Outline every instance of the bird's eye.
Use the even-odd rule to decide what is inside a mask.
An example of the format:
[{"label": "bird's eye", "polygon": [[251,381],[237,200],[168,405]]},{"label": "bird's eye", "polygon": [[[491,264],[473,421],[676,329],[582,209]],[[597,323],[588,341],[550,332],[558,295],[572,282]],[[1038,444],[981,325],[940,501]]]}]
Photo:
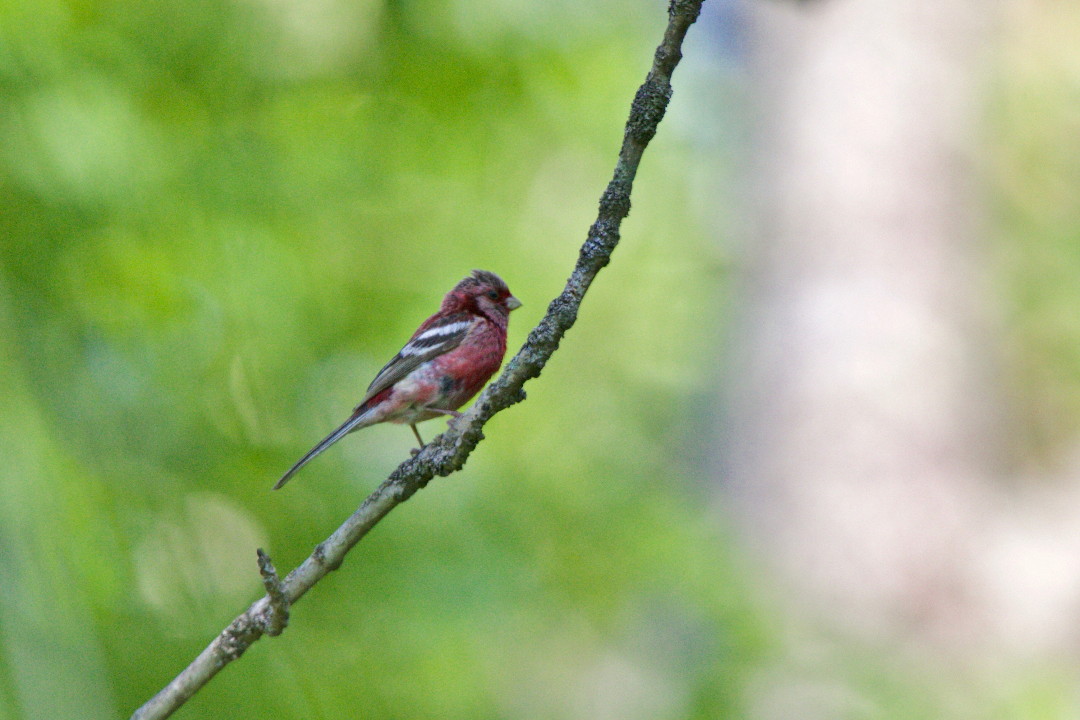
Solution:
[{"label": "bird's eye", "polygon": [[500,294],[495,290],[489,290],[486,294],[489,299],[493,300],[498,300]]}]

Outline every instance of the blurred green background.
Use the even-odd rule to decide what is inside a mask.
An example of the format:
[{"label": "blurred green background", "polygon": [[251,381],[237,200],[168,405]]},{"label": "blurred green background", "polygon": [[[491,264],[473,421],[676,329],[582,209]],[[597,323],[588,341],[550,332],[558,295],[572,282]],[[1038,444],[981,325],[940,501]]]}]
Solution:
[{"label": "blurred green background", "polygon": [[[0,3],[0,661],[0,720],[125,717],[163,686],[261,592],[254,548],[265,547],[283,573],[296,565],[403,459],[413,443],[408,429],[385,425],[360,432],[321,457],[280,493],[269,488],[289,465],[348,414],[369,381],[453,284],[475,267],[497,271],[526,305],[511,318],[510,347],[518,347],[567,276],[613,166],[626,112],[667,20],[660,0],[525,3],[498,0],[5,0]],[[746,714],[754,674],[774,651],[777,625],[708,501],[713,481],[703,475],[728,287],[727,236],[739,218],[730,188],[744,137],[737,13],[719,0],[689,37],[671,109],[642,165],[622,245],[590,294],[575,327],[524,403],[495,418],[464,472],[435,482],[388,518],[296,608],[284,636],[260,641],[177,713],[182,718],[721,718]],[[1078,167],[1059,148],[1077,132],[1075,55],[1056,54],[1080,19],[1053,9],[1033,17],[1039,30],[1017,37],[997,70],[986,183],[994,202],[996,276],[1006,309],[1016,403],[1030,415],[1028,446],[1051,455],[1080,426]],[[938,717],[923,687],[889,677],[877,660],[856,657],[848,670],[889,713],[872,717]],[[1032,683],[1033,702],[1050,707],[1068,690]]]},{"label": "blurred green background", "polygon": [[[614,163],[627,110],[667,19],[657,2],[544,3],[227,0],[26,0],[0,4],[0,457],[0,718],[121,718],[149,698],[261,592],[254,549],[265,546],[283,572],[302,560],[409,451],[409,430],[385,425],[353,436],[278,494],[269,488],[286,467],[348,414],[371,378],[454,283],[475,267],[498,271],[526,306],[513,315],[509,344],[518,347],[567,277]],[[716,526],[700,512],[705,489],[691,477],[702,402],[694,399],[710,371],[700,319],[715,312],[722,267],[690,188],[725,172],[710,161],[686,168],[719,131],[694,121],[693,95],[685,90],[645,160],[624,245],[586,303],[578,325],[523,404],[495,419],[464,473],[434,483],[382,523],[334,574],[299,604],[283,637],[259,643],[180,711],[185,718],[719,717],[737,707],[740,676],[764,643]],[[709,73],[705,28],[695,47],[699,81]]]}]

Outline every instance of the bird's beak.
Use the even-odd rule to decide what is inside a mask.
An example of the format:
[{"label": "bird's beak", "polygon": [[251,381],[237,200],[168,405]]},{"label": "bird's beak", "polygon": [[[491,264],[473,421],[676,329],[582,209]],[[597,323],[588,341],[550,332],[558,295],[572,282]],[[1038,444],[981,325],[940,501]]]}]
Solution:
[{"label": "bird's beak", "polygon": [[522,306],[522,302],[515,297],[511,295],[506,299],[505,303],[508,309],[512,311]]}]

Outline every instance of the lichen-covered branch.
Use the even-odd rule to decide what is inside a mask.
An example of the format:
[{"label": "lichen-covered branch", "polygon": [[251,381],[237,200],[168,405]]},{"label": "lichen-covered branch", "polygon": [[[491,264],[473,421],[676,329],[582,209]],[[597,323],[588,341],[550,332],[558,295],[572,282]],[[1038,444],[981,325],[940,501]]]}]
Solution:
[{"label": "lichen-covered branch", "polygon": [[285,626],[289,608],[323,577],[340,566],[347,552],[380,520],[436,476],[445,476],[462,468],[473,449],[483,439],[482,428],[493,415],[525,398],[523,383],[539,375],[576,319],[580,303],[596,275],[608,262],[620,238],[619,229],[630,208],[630,194],[640,159],[665,113],[671,94],[670,76],[681,58],[681,44],[690,25],[697,19],[703,0],[670,0],[668,24],[651,69],[634,98],[614,174],[600,199],[598,218],[591,227],[576,264],[562,292],[550,304],[546,314],[498,378],[480,396],[468,412],[452,421],[448,430],[424,447],[418,454],[402,463],[329,538],[319,544],[307,559],[280,582],[268,558],[260,552],[260,567],[268,592],[231,623],[175,679],[132,715],[132,720],[155,720],[169,716],[218,672],[264,634],[279,634]]}]

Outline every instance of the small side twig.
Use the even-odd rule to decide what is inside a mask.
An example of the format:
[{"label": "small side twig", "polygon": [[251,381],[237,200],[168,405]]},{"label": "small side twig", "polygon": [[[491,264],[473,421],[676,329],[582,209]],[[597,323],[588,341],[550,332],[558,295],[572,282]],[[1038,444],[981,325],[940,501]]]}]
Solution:
[{"label": "small side twig", "polygon": [[266,617],[267,623],[263,629],[266,635],[279,636],[288,624],[289,616],[290,602],[284,591],[283,585],[270,558],[262,548],[257,548],[257,555],[259,568],[267,594],[269,608]]},{"label": "small side twig", "polygon": [[486,389],[468,411],[451,423],[449,429],[399,466],[330,537],[318,545],[309,557],[282,581],[268,580],[277,573],[262,572],[268,593],[242,613],[170,683],[134,713],[131,720],[157,720],[169,716],[222,669],[272,628],[283,629],[282,615],[316,583],[339,566],[350,549],[386,515],[437,476],[446,476],[460,469],[483,436],[482,428],[493,415],[525,398],[523,383],[539,375],[577,318],[578,308],[597,273],[608,264],[620,238],[619,229],[630,208],[630,195],[640,159],[664,115],[672,93],[670,77],[682,56],[681,45],[689,26],[697,20],[703,0],[669,0],[669,22],[646,79],[634,97],[613,176],[600,199],[598,216],[580,250],[578,260],[562,292],[550,303],[547,312],[497,380]]}]

